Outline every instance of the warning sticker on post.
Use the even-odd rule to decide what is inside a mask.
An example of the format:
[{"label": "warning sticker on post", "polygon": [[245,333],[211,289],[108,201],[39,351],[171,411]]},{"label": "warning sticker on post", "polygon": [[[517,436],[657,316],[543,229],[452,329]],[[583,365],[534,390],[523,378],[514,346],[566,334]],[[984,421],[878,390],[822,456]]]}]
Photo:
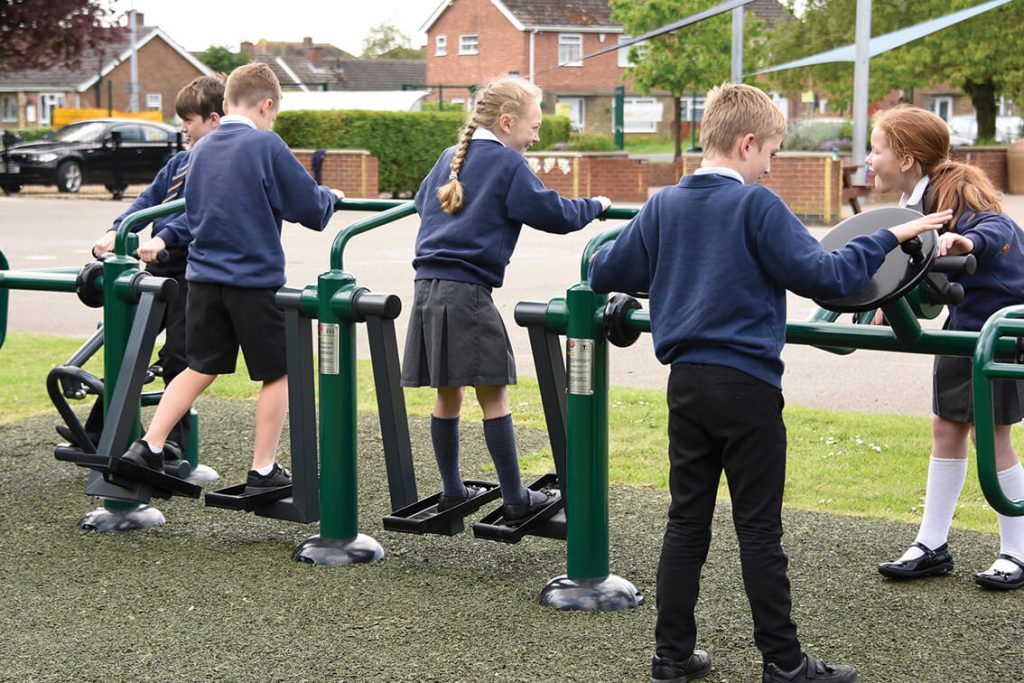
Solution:
[{"label": "warning sticker on post", "polygon": [[568,338],[567,345],[568,391],[574,395],[593,395],[593,349],[594,341],[590,339],[580,339]]},{"label": "warning sticker on post", "polygon": [[340,371],[339,364],[340,348],[339,344],[340,336],[340,325],[336,323],[319,323],[318,328],[319,356],[319,371],[321,375],[338,375]]}]

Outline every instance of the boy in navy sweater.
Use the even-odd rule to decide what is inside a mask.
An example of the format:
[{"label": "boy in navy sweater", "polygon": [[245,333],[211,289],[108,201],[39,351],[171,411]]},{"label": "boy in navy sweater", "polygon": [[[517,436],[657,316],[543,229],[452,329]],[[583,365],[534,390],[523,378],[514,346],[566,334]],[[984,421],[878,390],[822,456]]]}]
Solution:
[{"label": "boy in navy sweater", "polygon": [[[179,289],[178,297],[167,306],[163,324],[166,330],[166,339],[158,355],[157,363],[163,370],[162,376],[166,387],[186,367],[185,340],[185,303],[187,295],[185,272],[187,248],[183,245],[167,249],[168,257],[167,262],[150,264],[146,270],[152,274],[176,279]],[[181,128],[190,146],[217,128],[223,115],[224,81],[223,76],[200,76],[178,91],[175,102],[176,113],[182,120]],[[125,218],[133,213],[181,198],[184,194],[184,185],[189,165],[189,151],[185,149],[172,156],[150,184],[133,202],[129,208],[114,220],[107,232],[93,245],[92,252],[95,258],[113,250],[117,230]],[[167,439],[183,447],[188,443],[191,421],[187,410],[169,434]],[[102,405],[98,400],[86,424],[86,432],[95,434],[102,430]],[[153,237],[161,235],[174,216],[156,218],[152,225]],[[141,223],[134,227],[135,233],[143,230],[147,224]]]},{"label": "boy in navy sweater", "polygon": [[700,133],[704,156],[700,170],[654,196],[614,242],[596,253],[589,277],[594,291],[648,291],[653,339],[658,359],[671,366],[668,388],[671,507],[658,571],[656,645],[651,681],[689,681],[708,675],[711,667],[709,654],[696,648],[695,610],[701,570],[710,545],[712,516],[722,470],[728,479],[745,587],[753,615],[755,641],[763,656],[763,682],[815,680],[819,683],[857,680],[852,666],[830,666],[802,652],[793,621],[786,558],[780,543],[786,447],[781,380],[783,365],[780,356],[786,332],[785,290],[816,299],[841,296],[863,288],[896,244],[942,224],[951,215],[946,212],[856,238],[842,249],[827,253],[773,191],[753,182],[768,170],[785,132],[785,119],[763,92],[748,85],[725,84],[710,91]]},{"label": "boy in navy sweater", "polygon": [[218,129],[194,145],[185,187],[186,212],[139,250],[139,257],[150,262],[165,245],[188,243],[187,277],[188,285],[186,348],[188,367],[168,386],[144,438],[133,443],[124,458],[137,465],[158,469],[163,465],[163,445],[172,426],[219,374],[234,372],[239,347],[243,350],[251,379],[263,382],[257,404],[253,462],[246,481],[248,492],[289,485],[291,474],[274,461],[287,407],[287,387],[283,312],[274,303],[275,292],[285,283],[285,264],[280,232],[283,219],[322,231],[332,216],[338,192],[317,185],[280,137],[269,130],[275,120],[281,95],[278,79],[266,64],[252,63],[235,69],[226,81],[225,114]]}]

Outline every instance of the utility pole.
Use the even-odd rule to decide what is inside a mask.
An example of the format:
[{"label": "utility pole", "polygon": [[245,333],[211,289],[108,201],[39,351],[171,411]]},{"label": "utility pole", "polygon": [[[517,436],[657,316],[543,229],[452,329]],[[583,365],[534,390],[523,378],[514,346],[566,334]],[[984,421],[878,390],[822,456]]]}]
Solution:
[{"label": "utility pole", "polygon": [[732,10],[732,58],[731,79],[733,83],[742,83],[743,77],[744,30],[744,7],[737,7]]},{"label": "utility pole", "polygon": [[869,86],[869,72],[872,0],[857,0],[856,11],[856,39],[854,76],[853,139],[852,160],[858,167],[855,176],[857,184],[865,181],[864,163],[866,159]]}]

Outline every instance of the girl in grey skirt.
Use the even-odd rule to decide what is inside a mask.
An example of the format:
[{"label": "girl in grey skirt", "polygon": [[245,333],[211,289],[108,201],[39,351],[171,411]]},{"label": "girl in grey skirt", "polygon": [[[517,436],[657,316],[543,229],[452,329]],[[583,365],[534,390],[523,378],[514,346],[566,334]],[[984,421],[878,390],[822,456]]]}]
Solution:
[{"label": "girl in grey skirt", "polygon": [[520,78],[501,78],[477,90],[475,106],[454,147],[446,149],[420,187],[414,201],[421,219],[413,264],[416,271],[415,296],[406,341],[402,374],[402,386],[430,386],[438,390],[431,421],[431,437],[443,486],[438,508],[443,511],[482,492],[463,483],[459,466],[459,419],[465,387],[473,386],[484,414],[484,436],[502,488],[504,522],[514,524],[556,499],[558,492],[531,492],[522,485],[506,386],[516,382],[515,364],[507,332],[491,297],[491,290],[502,285],[505,270],[524,223],[544,231],[563,234],[582,229],[611,204],[606,197],[567,200],[543,186],[522,155],[536,141],[541,122],[540,89]]},{"label": "girl in grey skirt", "polygon": [[[978,168],[948,159],[949,131],[944,121],[930,112],[914,107],[899,107],[883,113],[876,121],[869,158],[879,190],[903,190],[901,205],[927,212],[948,208],[954,210],[953,221],[939,239],[939,255],[974,254],[977,260],[977,272],[949,276],[964,287],[964,301],[949,307],[949,317],[943,329],[977,331],[993,313],[1006,306],[1024,303],[1024,247],[1021,229],[1001,210],[1001,197],[985,174]],[[954,566],[947,539],[958,498],[966,478],[968,449],[975,421],[970,358],[936,357],[933,374],[933,442],[922,522],[914,543],[899,559],[879,565],[880,574],[894,578],[909,579],[948,573]],[[1024,471],[1010,440],[1011,425],[1024,419],[1024,382],[1001,380],[993,383],[996,461],[999,482],[1004,493],[1011,499],[1024,499]],[[1001,545],[997,560],[985,571],[975,574],[975,582],[986,588],[1006,590],[1024,587],[1024,517],[998,516]]]}]

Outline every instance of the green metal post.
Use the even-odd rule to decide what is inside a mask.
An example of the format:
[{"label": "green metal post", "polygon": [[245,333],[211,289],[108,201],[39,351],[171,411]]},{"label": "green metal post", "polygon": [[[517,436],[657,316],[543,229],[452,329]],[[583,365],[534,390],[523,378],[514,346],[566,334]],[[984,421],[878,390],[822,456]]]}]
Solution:
[{"label": "green metal post", "polygon": [[613,126],[616,148],[620,150],[624,150],[624,102],[625,86],[616,86],[615,90],[613,106]]}]

